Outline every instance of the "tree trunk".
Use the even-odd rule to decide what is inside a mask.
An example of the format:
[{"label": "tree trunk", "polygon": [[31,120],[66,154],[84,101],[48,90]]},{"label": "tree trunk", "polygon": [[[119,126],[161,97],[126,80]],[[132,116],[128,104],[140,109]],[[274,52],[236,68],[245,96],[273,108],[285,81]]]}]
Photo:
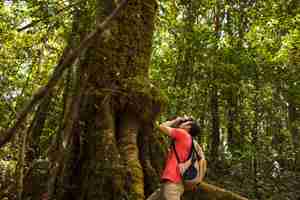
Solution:
[{"label": "tree trunk", "polygon": [[237,96],[234,92],[234,88],[230,88],[229,91],[227,102],[228,102],[228,108],[227,115],[228,123],[227,121],[228,140],[228,145],[230,152],[234,155],[235,155],[235,151],[236,149],[241,150],[241,148],[240,148],[242,144],[241,137],[236,129],[237,115]]},{"label": "tree trunk", "polygon": [[[218,88],[217,83],[216,85],[217,75],[216,67],[219,63],[218,62],[218,56],[217,48],[215,48],[216,57],[212,64],[211,79],[212,82],[211,87],[210,102],[211,106],[212,126],[212,136],[210,149],[210,153],[211,159],[210,157],[211,164],[212,166],[216,166],[218,159],[219,155],[220,139],[220,126],[219,109]],[[214,19],[213,17],[214,29],[215,36],[219,41],[220,34],[220,30],[221,26],[220,21],[220,6],[218,1],[217,0],[214,10]]]},{"label": "tree trunk", "polygon": [[219,128],[220,124],[219,117],[219,113],[218,96],[217,85],[216,87],[214,83],[211,89],[211,106],[212,124],[212,133],[211,150],[210,157],[212,166],[216,166],[215,165],[218,159],[219,154],[220,138],[220,132]]},{"label": "tree trunk", "polygon": [[255,92],[253,101],[254,111],[254,121],[251,133],[252,133],[252,144],[255,148],[252,154],[252,166],[254,182],[253,187],[254,192],[254,196],[258,199],[260,199],[260,193],[259,188],[260,184],[259,179],[259,153],[260,149],[259,144],[259,134],[261,118],[261,107],[259,94],[260,88],[259,72],[259,68],[260,67],[256,66],[256,71],[254,83],[255,89],[254,93]]},{"label": "tree trunk", "polygon": [[300,169],[299,164],[300,166],[300,135],[299,124],[299,120],[298,116],[300,116],[298,112],[299,112],[299,108],[297,112],[297,108],[296,105],[290,98],[288,105],[288,112],[289,124],[289,128],[291,133],[293,146],[295,154],[295,159],[294,157],[295,163],[294,162],[295,170],[299,170]]},{"label": "tree trunk", "polygon": [[214,185],[209,184],[205,182],[202,182],[199,186],[197,190],[195,191],[190,192],[186,192],[184,197],[185,197],[186,200],[249,200],[237,194],[227,190],[221,188]]},{"label": "tree trunk", "polygon": [[40,144],[40,138],[45,124],[51,101],[51,95],[49,95],[42,101],[38,108],[31,126],[29,130],[30,132],[28,136],[29,141],[28,142],[29,149],[26,153],[26,161],[29,163],[33,162],[35,158],[36,160],[41,154],[41,152],[39,144]]},{"label": "tree trunk", "polygon": [[[144,184],[145,177],[149,178],[149,170],[144,170],[142,166],[148,165],[148,169],[153,169],[150,157],[152,155],[142,155],[142,153],[150,153],[150,151],[139,151],[138,139],[145,137],[152,138],[148,134],[153,134],[150,130],[143,132],[145,122],[151,124],[160,109],[160,99],[157,91],[148,80],[148,74],[154,25],[154,18],[157,6],[155,0],[130,0],[127,6],[121,12],[116,19],[111,22],[111,26],[101,35],[97,37],[80,62],[81,74],[80,87],[77,94],[73,97],[71,109],[65,118],[67,122],[64,129],[64,141],[60,147],[60,156],[56,159],[55,180],[50,181],[51,194],[51,198],[56,199],[145,199]],[[105,1],[96,3],[97,9],[96,19],[102,21],[115,7],[113,1]],[[157,176],[156,171],[152,170],[152,174]],[[145,171],[147,176],[143,175]]]}]

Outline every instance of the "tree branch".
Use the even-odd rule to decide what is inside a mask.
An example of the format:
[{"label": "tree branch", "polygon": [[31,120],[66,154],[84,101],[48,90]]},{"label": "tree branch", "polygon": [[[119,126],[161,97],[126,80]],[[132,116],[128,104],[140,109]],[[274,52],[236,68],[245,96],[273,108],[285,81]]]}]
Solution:
[{"label": "tree branch", "polygon": [[[43,17],[39,19],[35,20],[28,24],[22,27],[17,29],[18,32],[20,32],[32,27],[39,23],[44,21],[49,18],[54,17],[52,16],[46,16],[44,17]],[[75,3],[60,9],[60,11],[59,9],[55,15],[56,16],[63,12],[63,11],[68,10],[79,4],[83,2],[82,0],[80,1]]]},{"label": "tree branch", "polygon": [[203,199],[208,200],[244,200],[248,200],[248,199],[230,191],[224,189],[211,184],[205,183],[207,182],[202,182],[199,186],[199,191],[201,198],[203,195]]},{"label": "tree branch", "polygon": [[61,77],[65,69],[72,65],[76,58],[87,48],[91,45],[93,40],[98,34],[103,32],[107,27],[113,18],[114,19],[121,9],[126,5],[128,0],[122,0],[121,2],[109,16],[101,23],[96,25],[96,29],[87,35],[80,44],[79,47],[74,50],[67,51],[66,56],[62,56],[60,61],[56,67],[54,72],[52,76],[46,85],[42,87],[34,94],[32,99],[18,115],[16,122],[14,126],[3,131],[0,135],[0,148],[6,144],[12,137],[20,126],[25,120],[27,116],[33,109],[36,105],[44,96],[48,94],[51,88],[53,88]]}]

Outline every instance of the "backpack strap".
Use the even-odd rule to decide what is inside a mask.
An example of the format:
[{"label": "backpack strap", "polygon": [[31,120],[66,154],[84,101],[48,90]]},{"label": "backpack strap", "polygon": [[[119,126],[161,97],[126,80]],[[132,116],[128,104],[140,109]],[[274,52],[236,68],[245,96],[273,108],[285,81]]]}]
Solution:
[{"label": "backpack strap", "polygon": [[175,141],[173,139],[171,142],[171,146],[173,149],[178,163],[180,163],[179,157],[177,153],[175,145]]},{"label": "backpack strap", "polygon": [[[171,145],[173,149],[178,163],[181,163],[177,152],[176,149],[175,144],[175,140],[172,140],[171,143]],[[195,150],[194,145],[193,137],[192,139],[191,137],[192,141],[191,147],[187,160],[188,160],[192,155],[193,150]],[[196,152],[197,156],[198,158],[198,155]]]},{"label": "backpack strap", "polygon": [[[198,150],[193,143],[193,146],[197,159],[200,160],[202,159],[202,156],[198,154]],[[198,149],[199,147],[201,151],[203,151],[201,146],[196,142],[198,146]],[[194,144],[194,141],[193,142]]]}]

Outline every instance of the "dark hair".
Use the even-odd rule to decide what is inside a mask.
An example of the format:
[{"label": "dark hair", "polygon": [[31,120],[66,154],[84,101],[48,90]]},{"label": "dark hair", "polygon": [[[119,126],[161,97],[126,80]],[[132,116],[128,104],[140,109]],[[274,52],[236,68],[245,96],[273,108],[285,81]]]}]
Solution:
[{"label": "dark hair", "polygon": [[175,127],[179,127],[182,123],[184,123],[188,121],[191,121],[191,123],[189,124],[191,128],[190,127],[189,134],[193,137],[197,136],[200,132],[200,127],[197,123],[193,118],[186,118],[181,120],[176,125]]},{"label": "dark hair", "polygon": [[200,132],[200,127],[195,121],[191,121],[193,122],[190,124],[191,127],[189,131],[189,134],[193,137],[197,136]]}]

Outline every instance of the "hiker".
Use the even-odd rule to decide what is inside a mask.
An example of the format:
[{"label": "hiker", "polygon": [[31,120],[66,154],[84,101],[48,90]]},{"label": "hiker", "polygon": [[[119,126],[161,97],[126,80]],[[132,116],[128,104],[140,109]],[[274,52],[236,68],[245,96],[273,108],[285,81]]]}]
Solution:
[{"label": "hiker", "polygon": [[[160,131],[166,134],[171,138],[174,143],[173,148],[170,148],[165,164],[165,166],[161,178],[161,186],[148,197],[147,200],[157,200],[161,199],[168,200],[180,200],[181,195],[184,193],[184,186],[182,178],[178,165],[178,160],[183,161],[187,160],[190,154],[193,142],[192,137],[197,135],[200,131],[200,128],[196,122],[192,118],[184,117],[177,117],[176,119],[162,123],[159,127]],[[202,156],[201,160],[205,158],[201,148]],[[175,147],[176,153],[174,150]]]}]

